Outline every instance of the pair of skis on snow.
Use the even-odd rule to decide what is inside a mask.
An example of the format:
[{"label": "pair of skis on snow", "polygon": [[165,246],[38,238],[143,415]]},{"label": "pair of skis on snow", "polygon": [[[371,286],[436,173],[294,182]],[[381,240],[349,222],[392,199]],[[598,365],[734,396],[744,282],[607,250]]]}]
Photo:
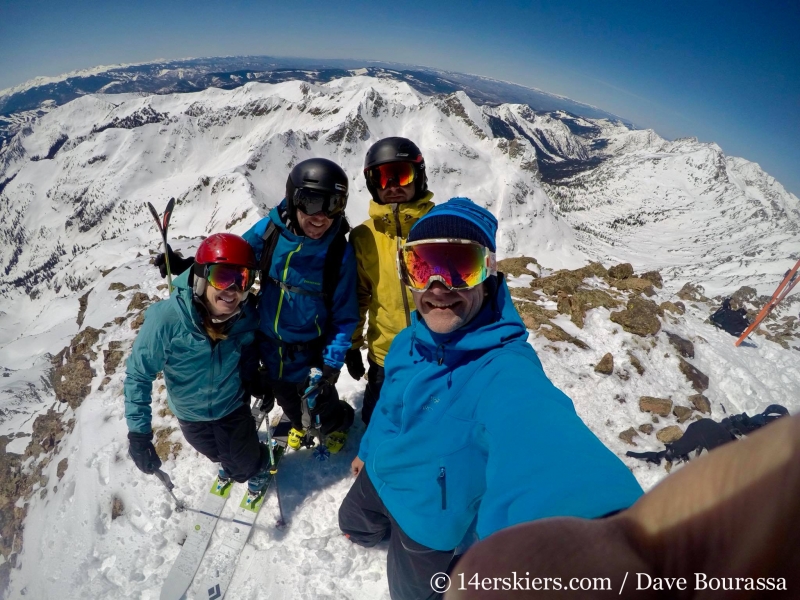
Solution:
[{"label": "pair of skis on snow", "polygon": [[[289,422],[281,420],[276,426],[274,433],[268,436],[272,457],[272,470],[264,490],[255,497],[246,489],[227,528],[223,534],[222,543],[208,561],[208,569],[201,587],[201,599],[218,600],[223,597],[231,581],[241,554],[250,535],[266,496],[276,481],[277,467],[285,451],[285,440],[281,428],[288,434]],[[221,484],[216,477],[206,494],[201,509],[189,509],[193,517],[187,537],[161,588],[160,600],[181,600],[193,582],[196,573],[203,561],[210,541],[233,489],[233,482]],[[256,422],[259,429],[266,415],[262,412]],[[282,518],[278,522],[279,526],[283,523]]]},{"label": "pair of skis on snow", "polygon": [[764,306],[757,315],[753,322],[742,334],[735,343],[737,347],[757,328],[770,313],[792,290],[800,281],[800,259],[794,267],[788,271],[768,302]]}]

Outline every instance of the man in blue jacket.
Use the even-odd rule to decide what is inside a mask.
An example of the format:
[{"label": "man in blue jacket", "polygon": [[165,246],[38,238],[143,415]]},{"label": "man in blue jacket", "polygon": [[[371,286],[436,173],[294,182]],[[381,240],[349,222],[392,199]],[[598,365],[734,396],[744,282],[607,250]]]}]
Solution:
[{"label": "man in blue jacket", "polygon": [[[288,176],[285,199],[243,235],[253,248],[261,266],[261,290],[258,307],[260,318],[259,341],[261,362],[273,394],[292,424],[288,439],[289,447],[299,447],[309,425],[318,424],[331,452],[338,452],[345,440],[344,433],[353,423],[354,411],[349,404],[339,399],[335,385],[359,317],[356,290],[356,262],[353,249],[343,236],[350,230],[344,214],[348,195],[348,178],[339,165],[324,158],[313,158],[297,163]],[[314,406],[307,410],[302,406],[301,399],[307,390],[313,390],[310,397]]]},{"label": "man in blue jacket", "polygon": [[417,311],[411,325],[396,336],[386,360],[386,380],[370,424],[351,469],[357,478],[339,510],[339,527],[353,541],[370,548],[390,534],[388,561],[389,590],[393,600],[417,600],[440,597],[431,586],[432,575],[448,571],[464,545],[515,524],[553,516],[601,517],[630,506],[643,492],[626,466],[603,445],[578,417],[570,400],[548,380],[532,347],[527,342],[527,332],[512,302],[505,281],[496,273],[495,250],[496,219],[466,198],[456,198],[434,208],[414,225],[400,255],[401,278],[412,292]]}]

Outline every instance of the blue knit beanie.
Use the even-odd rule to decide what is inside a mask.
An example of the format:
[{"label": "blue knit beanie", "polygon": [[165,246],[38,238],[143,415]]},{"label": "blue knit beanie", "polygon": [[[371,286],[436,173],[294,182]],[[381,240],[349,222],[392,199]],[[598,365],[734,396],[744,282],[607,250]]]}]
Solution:
[{"label": "blue knit beanie", "polygon": [[496,251],[495,239],[498,223],[494,216],[487,210],[479,206],[466,197],[456,197],[436,206],[424,216],[416,222],[409,233],[408,242],[430,239],[446,238],[463,239],[474,241],[488,248],[492,251]]}]

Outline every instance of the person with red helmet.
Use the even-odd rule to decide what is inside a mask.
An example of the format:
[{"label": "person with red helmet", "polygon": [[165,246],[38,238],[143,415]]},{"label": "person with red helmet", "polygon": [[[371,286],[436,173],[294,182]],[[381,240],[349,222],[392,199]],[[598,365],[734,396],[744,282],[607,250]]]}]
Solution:
[{"label": "person with red helmet", "polygon": [[159,372],[163,372],[169,408],[177,418],[186,441],[199,452],[220,465],[218,485],[225,486],[231,481],[247,482],[251,493],[262,491],[268,479],[268,452],[259,442],[255,422],[250,409],[249,380],[257,377],[258,357],[254,342],[259,319],[253,302],[247,302],[248,294],[254,282],[257,266],[253,250],[242,237],[228,233],[210,235],[199,245],[192,268],[185,271],[174,281],[176,291],[167,301],[159,302],[149,307],[127,363],[124,387],[126,420],[128,426],[129,454],[138,468],[149,475],[159,469],[162,464],[152,443],[151,408],[152,383]]},{"label": "person with red helmet", "polygon": [[[258,343],[261,366],[259,377],[250,390],[253,396],[276,400],[291,424],[286,445],[295,450],[312,443],[311,437],[319,437],[330,453],[340,452],[354,418],[354,408],[339,397],[335,386],[359,318],[356,291],[356,258],[346,236],[350,229],[345,215],[350,181],[343,169],[333,161],[318,157],[297,162],[287,177],[284,199],[242,235],[253,249],[258,260],[261,287],[257,307],[260,318]],[[193,259],[180,257],[169,249],[169,261],[173,273],[192,267]],[[154,262],[166,276],[165,255],[159,255]]]}]

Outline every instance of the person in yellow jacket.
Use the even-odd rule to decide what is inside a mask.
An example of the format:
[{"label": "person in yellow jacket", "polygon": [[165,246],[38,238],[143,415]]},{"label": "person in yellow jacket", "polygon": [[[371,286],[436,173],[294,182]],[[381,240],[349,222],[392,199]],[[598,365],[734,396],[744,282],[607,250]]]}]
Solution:
[{"label": "person in yellow jacket", "polygon": [[415,308],[409,292],[402,283],[397,271],[397,252],[404,243],[412,226],[433,208],[433,193],[428,191],[424,160],[421,151],[414,142],[402,137],[390,137],[377,141],[366,153],[364,172],[368,189],[372,196],[368,220],[353,229],[350,234],[350,240],[354,248],[357,263],[360,322],[356,328],[345,362],[349,373],[355,379],[360,379],[366,373],[360,350],[364,340],[364,322],[369,313],[367,336],[369,369],[367,375],[368,381],[363,400],[362,419],[367,426],[379,397],[384,377],[384,359],[395,336],[411,322],[411,313]]}]

